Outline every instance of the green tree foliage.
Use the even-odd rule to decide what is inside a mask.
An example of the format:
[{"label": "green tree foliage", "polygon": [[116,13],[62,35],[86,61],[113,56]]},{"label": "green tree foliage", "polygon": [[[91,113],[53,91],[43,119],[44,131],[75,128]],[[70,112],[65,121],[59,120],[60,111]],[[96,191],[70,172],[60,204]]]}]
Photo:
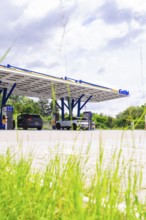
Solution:
[{"label": "green tree foliage", "polygon": [[33,100],[34,99],[29,99],[25,97],[24,101],[24,105],[23,108],[22,113],[27,113],[40,114],[40,108],[39,103]]},{"label": "green tree foliage", "polygon": [[59,106],[58,108],[57,104],[55,100],[51,100],[49,103],[48,99],[39,99],[38,103],[39,101],[40,110],[40,114],[43,116],[48,116],[55,113],[59,113]]},{"label": "green tree foliage", "polygon": [[110,116],[108,116],[101,114],[96,114],[94,113],[92,118],[95,123],[97,129],[116,129],[120,128],[125,129],[130,129],[132,128],[132,124],[134,124],[134,128],[137,129],[144,129],[144,119],[146,112],[146,108],[143,104],[143,106],[132,106],[128,108],[122,112],[118,114],[115,118]]},{"label": "green tree foliage", "polygon": [[59,113],[59,108],[55,102],[53,100],[49,103],[50,102],[46,99],[42,99],[36,100],[26,97],[22,96],[11,95],[10,99],[9,99],[7,104],[12,105],[14,108],[14,112],[15,114],[26,113],[40,114],[43,117],[49,116],[53,113]]},{"label": "green tree foliage", "polygon": [[108,117],[103,115],[103,114],[93,114],[92,118],[93,116],[93,119],[94,123],[95,121],[96,128],[101,129],[106,129],[107,118]]},{"label": "green tree foliage", "polygon": [[39,103],[40,110],[40,114],[43,116],[47,116],[51,114],[51,109],[48,99],[39,99],[38,103]]},{"label": "green tree foliage", "polygon": [[55,113],[59,113],[59,106],[58,108],[57,104],[55,100],[52,100],[50,103],[51,112],[52,114]]},{"label": "green tree foliage", "polygon": [[35,100],[22,96],[20,96],[12,95],[8,101],[7,105],[8,104],[14,106],[14,113],[18,114],[21,113],[29,113],[40,114],[40,107],[38,101],[33,101]]},{"label": "green tree foliage", "polygon": [[115,123],[116,119],[114,117],[108,116],[102,114],[98,114],[94,113],[92,117],[92,120],[95,122],[96,128],[101,129],[106,129],[110,128],[110,129],[115,127]]},{"label": "green tree foliage", "polygon": [[128,108],[124,111],[118,114],[116,118],[116,127],[123,127],[128,128],[130,127],[132,122],[134,123],[135,127],[135,129],[143,129],[144,127],[144,116],[146,113],[146,107],[144,106],[140,106],[140,107],[138,106],[134,107],[136,106],[132,106]]},{"label": "green tree foliage", "polygon": [[115,128],[116,120],[114,117],[108,116],[107,117],[107,128],[111,128],[109,129],[114,128]]},{"label": "green tree foliage", "polygon": [[[146,105],[141,105],[143,106],[132,106],[120,113],[115,117],[107,116],[103,114],[101,114],[93,113],[92,119],[95,123],[96,128],[99,129],[129,129],[132,127],[132,123],[134,123],[134,128],[137,129],[144,129],[144,120],[146,113]],[[39,114],[44,117],[49,117],[51,114],[59,112],[59,108],[54,100],[52,100],[49,104],[48,100],[36,100],[25,97],[13,95],[11,95],[10,99],[9,99],[7,104],[14,106],[14,112],[15,114],[26,113],[30,113]]]}]

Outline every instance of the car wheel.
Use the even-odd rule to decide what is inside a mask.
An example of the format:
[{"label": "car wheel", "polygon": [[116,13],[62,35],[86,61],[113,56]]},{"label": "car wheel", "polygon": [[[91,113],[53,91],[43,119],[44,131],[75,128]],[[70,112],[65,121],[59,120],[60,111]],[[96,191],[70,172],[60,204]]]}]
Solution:
[{"label": "car wheel", "polygon": [[15,120],[13,120],[13,126],[12,128],[14,131],[15,127]]},{"label": "car wheel", "polygon": [[23,130],[27,130],[28,129],[26,125],[25,127],[24,125]]},{"label": "car wheel", "polygon": [[58,129],[59,131],[61,127],[60,124],[56,124],[57,131]]},{"label": "car wheel", "polygon": [[23,129],[23,130],[27,130],[28,128],[26,124],[24,124]]},{"label": "car wheel", "polygon": [[42,127],[38,127],[37,130],[42,130]]},{"label": "car wheel", "polygon": [[76,130],[77,129],[77,125],[75,124],[73,124],[73,130]]}]

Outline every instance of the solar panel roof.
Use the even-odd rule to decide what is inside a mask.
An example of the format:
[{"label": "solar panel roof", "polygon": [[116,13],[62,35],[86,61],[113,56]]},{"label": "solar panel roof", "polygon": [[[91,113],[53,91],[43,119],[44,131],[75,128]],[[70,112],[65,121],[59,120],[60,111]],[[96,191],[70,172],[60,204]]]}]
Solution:
[{"label": "solar panel roof", "polygon": [[51,99],[49,98],[54,98],[58,100],[62,98],[71,97],[77,99],[83,95],[82,101],[86,101],[89,96],[93,96],[92,97],[89,102],[99,102],[128,96],[129,92],[126,90],[122,90],[110,88],[82,81],[83,80],[73,80],[66,77],[64,78],[60,78],[37,72],[29,70],[13,67],[9,65],[5,66],[0,65],[0,89],[7,88],[9,91],[15,82],[16,86],[13,92],[13,94],[20,96],[24,96],[42,98]]}]

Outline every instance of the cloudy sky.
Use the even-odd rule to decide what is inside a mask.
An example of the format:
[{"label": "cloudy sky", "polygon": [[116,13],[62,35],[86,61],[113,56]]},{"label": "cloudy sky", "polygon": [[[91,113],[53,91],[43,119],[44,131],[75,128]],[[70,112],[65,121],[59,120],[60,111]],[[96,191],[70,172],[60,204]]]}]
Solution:
[{"label": "cloudy sky", "polygon": [[1,2],[0,7],[0,55],[1,57],[10,46],[11,50],[2,64],[4,65],[9,64],[20,67],[38,71],[60,77],[67,76],[76,79],[80,79],[101,85],[119,89],[125,89],[130,91],[130,97],[86,106],[86,110],[94,110],[95,112],[115,115],[130,106],[136,106],[146,103],[145,93],[146,77],[145,71],[146,67],[146,1],[142,0],[20,0],[6,0]]}]

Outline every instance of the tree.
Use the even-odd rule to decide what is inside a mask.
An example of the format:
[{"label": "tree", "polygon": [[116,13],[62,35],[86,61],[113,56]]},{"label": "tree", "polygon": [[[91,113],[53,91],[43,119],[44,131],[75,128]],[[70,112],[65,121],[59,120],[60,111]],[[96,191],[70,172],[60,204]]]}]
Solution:
[{"label": "tree", "polygon": [[116,118],[117,119],[116,122],[116,126],[119,127],[123,127],[128,128],[130,127],[132,122],[134,122],[135,126],[136,129],[140,129],[144,128],[144,118],[145,110],[144,106],[140,106],[140,107],[138,106],[134,107],[136,106],[132,106],[128,108],[124,111],[118,114]]},{"label": "tree", "polygon": [[116,123],[116,119],[114,117],[108,116],[107,117],[107,127],[110,128],[114,128]]},{"label": "tree", "polygon": [[59,108],[55,100],[51,99],[53,100],[50,102],[51,113],[53,114],[54,113],[59,113]]},{"label": "tree", "polygon": [[12,95],[11,94],[9,101],[8,99],[8,104],[13,106],[14,108],[14,113],[18,113],[22,112],[23,106],[22,108],[23,102],[23,97],[22,96]]},{"label": "tree", "polygon": [[48,99],[39,99],[38,104],[39,102],[40,110],[40,114],[43,116],[47,116],[51,114],[51,109]]},{"label": "tree", "polygon": [[98,114],[94,113],[92,117],[93,121],[95,122],[96,128],[103,129],[107,129],[108,128],[107,123],[108,125],[108,117],[102,114]]},{"label": "tree", "polygon": [[26,98],[23,104],[23,108],[22,113],[35,114],[40,114],[40,108],[39,103],[35,101],[32,99]]},{"label": "tree", "polygon": [[12,95],[8,101],[7,105],[8,104],[11,105],[14,107],[14,113],[19,113],[17,114],[23,113],[27,113],[40,114],[40,108],[38,102],[33,100],[33,99],[28,98],[23,96],[20,96]]}]

